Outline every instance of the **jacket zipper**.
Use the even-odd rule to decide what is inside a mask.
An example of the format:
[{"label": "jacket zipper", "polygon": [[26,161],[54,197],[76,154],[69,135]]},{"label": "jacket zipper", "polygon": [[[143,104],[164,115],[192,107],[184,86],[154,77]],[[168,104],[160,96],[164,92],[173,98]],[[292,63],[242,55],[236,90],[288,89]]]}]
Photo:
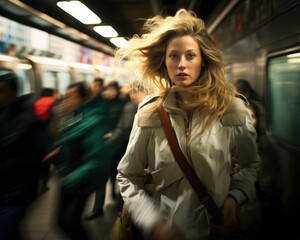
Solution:
[{"label": "jacket zipper", "polygon": [[194,168],[193,163],[191,158],[190,145],[191,129],[193,114],[192,114],[187,118],[189,119],[184,119],[185,123],[186,140],[186,147],[187,159],[193,168]]}]

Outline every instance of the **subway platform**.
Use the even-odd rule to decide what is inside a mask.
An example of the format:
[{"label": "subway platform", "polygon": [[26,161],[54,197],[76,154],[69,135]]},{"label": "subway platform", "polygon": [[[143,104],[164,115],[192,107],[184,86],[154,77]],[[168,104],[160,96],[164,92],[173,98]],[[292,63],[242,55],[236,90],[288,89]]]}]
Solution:
[{"label": "subway platform", "polygon": [[[24,240],[68,240],[64,233],[59,230],[55,222],[55,217],[58,197],[58,178],[55,173],[55,170],[52,169],[49,184],[50,189],[44,193],[40,193],[29,209],[26,217],[22,225],[21,232]],[[109,181],[107,184],[105,204],[104,209],[104,215],[89,221],[83,219],[83,224],[87,231],[91,240],[108,240],[112,226],[118,214],[114,207],[116,205],[111,196],[111,184]],[[88,200],[84,211],[84,215],[91,210],[94,199],[94,194],[92,194]]]},{"label": "subway platform", "polygon": [[[44,193],[40,193],[29,209],[26,217],[22,225],[21,231],[23,239],[21,240],[69,240],[69,238],[64,235],[56,225],[55,218],[58,196],[58,177],[55,172],[54,167],[51,171],[51,176],[49,182],[50,189]],[[106,187],[106,197],[104,207],[104,215],[91,220],[82,219],[83,226],[85,227],[90,238],[90,240],[109,240],[109,236],[114,222],[119,212],[115,209],[116,203],[112,198],[111,189],[111,183],[109,180]],[[247,212],[247,218],[243,219],[247,226],[247,222],[256,222],[257,226],[250,230],[252,233],[250,239],[256,240],[262,235],[260,227],[261,227],[260,211],[257,211],[258,207],[256,205],[257,201],[246,206],[241,210]],[[92,194],[88,200],[82,217],[89,212],[92,208],[94,200],[94,194]]]}]

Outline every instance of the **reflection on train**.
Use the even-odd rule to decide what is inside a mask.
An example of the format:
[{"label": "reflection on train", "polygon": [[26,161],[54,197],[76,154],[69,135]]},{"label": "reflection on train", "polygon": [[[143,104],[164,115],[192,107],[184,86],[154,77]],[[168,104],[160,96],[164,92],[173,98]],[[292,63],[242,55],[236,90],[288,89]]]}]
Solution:
[{"label": "reflection on train", "polygon": [[29,55],[23,58],[21,58],[2,54],[4,55],[0,55],[0,69],[8,69],[12,70],[17,74],[19,83],[19,95],[29,94],[32,93],[35,95],[40,92],[41,88],[44,87],[56,88],[62,96],[64,94],[65,90],[70,83],[76,81],[84,81],[90,84],[95,77],[102,77],[107,80],[114,79],[122,83],[127,79],[125,72],[122,68],[103,66],[89,64],[76,62],[69,62],[62,60],[52,58]]},{"label": "reflection on train", "polygon": [[300,142],[299,138],[300,132],[300,32],[298,20],[300,13],[300,0],[289,0],[287,1],[239,1],[232,10],[215,29],[209,29],[223,52],[226,69],[226,79],[232,83],[238,79],[245,79],[249,81],[258,94],[266,112],[267,128],[268,135],[275,147],[275,153],[278,158],[278,162],[274,160],[270,166],[274,171],[274,191],[279,192],[283,207],[283,219],[277,208],[272,209],[273,222],[277,222],[271,231],[275,232],[276,227],[284,229],[286,233],[299,231],[299,226],[295,225],[300,212],[300,174]]}]

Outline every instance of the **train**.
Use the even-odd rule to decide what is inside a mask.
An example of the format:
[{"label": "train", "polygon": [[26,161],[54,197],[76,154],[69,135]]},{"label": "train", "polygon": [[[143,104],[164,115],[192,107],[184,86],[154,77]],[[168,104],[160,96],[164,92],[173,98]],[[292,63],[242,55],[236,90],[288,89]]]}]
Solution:
[{"label": "train", "polygon": [[85,63],[64,60],[41,56],[29,55],[22,57],[12,56],[4,54],[0,54],[0,71],[13,71],[18,77],[19,92],[18,93],[19,96],[29,94],[33,95],[33,98],[38,97],[43,87],[48,87],[57,89],[60,95],[63,96],[68,85],[73,82],[80,81],[85,81],[89,86],[96,77],[101,77],[105,79],[105,81],[113,80],[117,80],[121,85],[128,80],[126,72],[122,67],[97,65]]},{"label": "train", "polygon": [[296,223],[300,212],[300,142],[299,137],[300,129],[300,26],[298,21],[300,14],[300,0],[267,0],[265,1],[230,1],[237,3],[224,16],[218,25],[208,29],[223,53],[224,59],[226,80],[232,83],[239,79],[247,79],[257,93],[265,111],[267,133],[273,144],[278,159],[277,166],[273,166],[276,172],[278,187],[283,206],[283,216],[273,213],[276,219],[287,232],[299,232],[299,228]]}]

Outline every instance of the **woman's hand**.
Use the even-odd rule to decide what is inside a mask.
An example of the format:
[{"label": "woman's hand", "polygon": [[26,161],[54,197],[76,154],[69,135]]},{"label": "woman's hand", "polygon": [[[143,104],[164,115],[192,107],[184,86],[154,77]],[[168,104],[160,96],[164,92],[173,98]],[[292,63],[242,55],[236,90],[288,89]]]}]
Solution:
[{"label": "woman's hand", "polygon": [[161,221],[157,224],[154,227],[151,236],[150,240],[184,240],[184,239],[181,233],[175,228],[170,227],[165,220]]},{"label": "woman's hand", "polygon": [[212,235],[219,236],[224,236],[234,230],[238,225],[238,218],[237,211],[238,207],[236,201],[232,196],[228,196],[225,200],[223,204],[222,209],[223,216],[222,223],[219,225],[212,225],[211,229],[212,233]]}]

